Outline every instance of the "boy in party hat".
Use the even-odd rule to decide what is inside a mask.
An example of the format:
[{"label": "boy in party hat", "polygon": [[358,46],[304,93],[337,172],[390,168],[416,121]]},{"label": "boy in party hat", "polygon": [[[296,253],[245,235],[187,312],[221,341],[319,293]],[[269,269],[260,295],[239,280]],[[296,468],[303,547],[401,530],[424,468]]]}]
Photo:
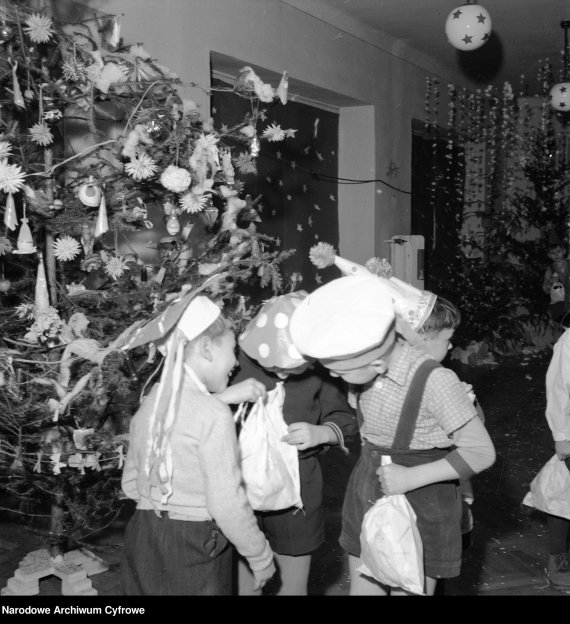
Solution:
[{"label": "boy in party hat", "polygon": [[[495,451],[488,434],[462,384],[455,374],[407,342],[396,339],[397,321],[414,330],[408,319],[418,319],[418,307],[422,310],[423,292],[407,288],[407,297],[397,301],[388,279],[369,274],[337,278],[317,289],[302,301],[293,314],[290,329],[294,344],[303,355],[319,359],[332,375],[361,386],[357,404],[362,415],[361,435],[363,442],[360,457],[350,477],[345,497],[340,542],[349,555],[350,595],[382,595],[407,593],[399,588],[389,588],[360,572],[360,532],[364,515],[380,496],[405,493],[415,512],[424,550],[425,594],[433,595],[437,579],[459,576],[462,546],[460,525],[462,511],[458,480],[484,470],[494,463]],[[381,466],[382,455],[390,455],[393,463]]]},{"label": "boy in party hat", "polygon": [[[137,507],[126,528],[121,570],[121,581],[124,595],[229,595],[232,591],[232,549],[228,547],[230,541],[251,567],[256,586],[262,587],[274,574],[273,554],[267,540],[259,528],[243,487],[234,421],[229,407],[212,393],[225,393],[231,372],[236,365],[234,330],[218,306],[198,291],[191,291],[184,294],[161,315],[137,330],[125,348],[132,348],[153,341],[165,355],[161,378],[144,400],[131,422],[129,447],[122,478],[122,486],[126,496],[137,501]],[[243,384],[232,392],[232,401],[254,401],[265,394],[264,386],[256,382]]]},{"label": "boy in party hat", "polygon": [[[280,380],[284,383],[285,396],[283,407],[283,415],[289,431],[282,442],[295,446],[299,452],[299,469],[303,509],[292,508],[269,512],[256,512],[259,524],[267,537],[275,554],[280,582],[275,593],[279,595],[306,595],[312,555],[324,540],[323,477],[318,455],[331,446],[338,446],[346,452],[345,440],[357,436],[357,425],[354,412],[348,405],[345,386],[331,378],[314,360],[303,357],[294,346],[289,331],[290,320],[294,311],[307,295],[303,290],[272,298],[264,304],[239,337],[240,352],[239,357],[240,368],[234,381],[252,377],[258,379],[271,391]],[[252,590],[251,574],[241,560],[238,569],[240,595],[261,594]]]}]

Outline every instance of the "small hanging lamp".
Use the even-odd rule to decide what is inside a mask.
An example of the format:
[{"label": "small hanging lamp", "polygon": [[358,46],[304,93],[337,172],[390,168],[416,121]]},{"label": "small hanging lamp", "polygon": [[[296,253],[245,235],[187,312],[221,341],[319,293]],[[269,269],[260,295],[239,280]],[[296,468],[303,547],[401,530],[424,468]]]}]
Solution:
[{"label": "small hanging lamp", "polygon": [[478,4],[471,4],[469,0],[465,4],[457,7],[450,12],[445,23],[445,30],[449,43],[458,50],[465,51],[471,51],[479,48],[487,42],[491,34],[492,24],[491,16],[485,8]]},{"label": "small hanging lamp", "polygon": [[563,20],[560,24],[564,31],[564,55],[563,80],[552,87],[549,93],[550,101],[552,108],[558,111],[565,112],[570,111],[570,86],[569,63],[569,53],[568,30],[570,26],[570,20]]}]

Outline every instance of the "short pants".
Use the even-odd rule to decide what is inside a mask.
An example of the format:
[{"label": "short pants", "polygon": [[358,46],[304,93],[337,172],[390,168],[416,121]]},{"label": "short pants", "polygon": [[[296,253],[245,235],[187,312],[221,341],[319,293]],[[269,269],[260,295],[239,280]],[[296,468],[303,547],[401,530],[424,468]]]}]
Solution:
[{"label": "short pants", "polygon": [[[459,480],[453,480],[428,485],[406,493],[408,500],[416,513],[418,530],[422,539],[424,554],[424,573],[431,578],[451,578],[460,575],[462,549],[461,526],[462,507]],[[392,452],[391,449],[383,449],[365,441],[358,461],[349,479],[343,507],[342,524],[340,543],[344,550],[356,557],[360,556],[360,533],[364,515],[383,494],[376,470],[381,464],[382,454],[391,454],[392,463],[409,466],[423,464],[442,458],[448,453],[448,449],[436,449],[425,451]]]}]

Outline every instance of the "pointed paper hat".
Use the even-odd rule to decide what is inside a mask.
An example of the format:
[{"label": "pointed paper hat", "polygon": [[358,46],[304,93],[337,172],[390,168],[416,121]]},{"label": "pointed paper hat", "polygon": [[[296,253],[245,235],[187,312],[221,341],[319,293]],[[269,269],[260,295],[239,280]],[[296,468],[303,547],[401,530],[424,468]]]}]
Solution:
[{"label": "pointed paper hat", "polygon": [[293,312],[308,294],[306,291],[296,291],[283,295],[274,297],[267,301],[260,309],[258,313],[249,323],[239,339],[240,346],[247,355],[256,360],[265,368],[277,368],[285,370],[292,370],[308,363],[308,359],[304,358],[294,344],[290,332],[290,322]]},{"label": "pointed paper hat", "polygon": [[[311,248],[309,255],[312,263],[318,268],[323,268],[333,265],[337,266],[344,276],[376,275],[387,282],[393,298],[395,310],[401,319],[407,323],[414,332],[420,329],[432,310],[437,296],[429,291],[419,289],[392,276],[389,264],[386,260],[375,262],[369,261],[370,266],[379,266],[378,272],[370,270],[364,266],[338,256],[331,245],[326,243],[319,243]],[[407,339],[411,337],[404,326],[401,331]],[[402,327],[400,323],[398,330]]]}]

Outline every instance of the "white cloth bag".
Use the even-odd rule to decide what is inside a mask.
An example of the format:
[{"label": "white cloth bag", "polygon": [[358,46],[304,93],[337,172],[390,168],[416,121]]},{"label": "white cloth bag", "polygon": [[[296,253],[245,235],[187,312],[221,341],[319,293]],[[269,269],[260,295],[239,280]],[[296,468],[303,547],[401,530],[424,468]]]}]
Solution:
[{"label": "white cloth bag", "polygon": [[550,514],[565,518],[570,519],[570,472],[563,461],[555,454],[541,469],[530,484],[530,490],[523,500],[523,504],[540,510]]},{"label": "white cloth bag", "polygon": [[248,499],[252,508],[259,511],[271,511],[280,510],[295,506],[302,508],[300,492],[299,460],[297,448],[281,440],[289,431],[283,417],[283,407],[285,392],[282,382],[278,382],[273,390],[269,391],[265,403],[261,398],[257,400],[244,420],[245,405],[241,404],[235,416],[236,422],[243,422],[238,439],[241,455],[241,466]]},{"label": "white cloth bag", "polygon": [[[364,516],[360,537],[361,549],[359,572],[372,577],[383,584],[404,589],[415,594],[424,595],[424,581],[423,546],[416,522],[416,514],[404,494],[382,496],[377,500]],[[382,456],[382,466],[391,463],[390,456]]]}]

